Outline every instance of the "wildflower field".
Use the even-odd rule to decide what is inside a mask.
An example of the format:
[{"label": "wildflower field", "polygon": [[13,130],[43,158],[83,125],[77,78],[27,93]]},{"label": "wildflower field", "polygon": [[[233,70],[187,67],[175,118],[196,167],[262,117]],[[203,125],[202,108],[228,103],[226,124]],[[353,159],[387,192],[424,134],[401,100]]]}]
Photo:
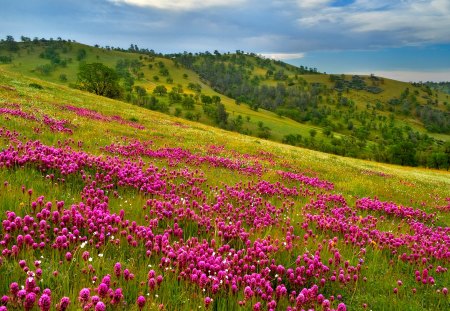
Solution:
[{"label": "wildflower field", "polygon": [[449,310],[450,214],[450,176],[448,172],[395,166],[334,156],[257,139],[190,122],[64,87],[0,70],[0,310],[376,310]]}]

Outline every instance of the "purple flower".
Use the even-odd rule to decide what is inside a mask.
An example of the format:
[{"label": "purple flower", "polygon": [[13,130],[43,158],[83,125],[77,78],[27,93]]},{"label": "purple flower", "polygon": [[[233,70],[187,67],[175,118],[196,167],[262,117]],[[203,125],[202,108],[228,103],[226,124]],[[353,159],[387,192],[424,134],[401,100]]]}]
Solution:
[{"label": "purple flower", "polygon": [[121,274],[121,265],[118,261],[114,266],[114,271],[115,275],[119,278]]},{"label": "purple flower", "polygon": [[90,289],[86,288],[83,288],[79,293],[79,298],[80,302],[85,303],[87,303],[89,301],[90,295]]},{"label": "purple flower", "polygon": [[101,301],[99,301],[95,306],[95,311],[105,311],[106,309],[106,305]]},{"label": "purple flower", "polygon": [[70,299],[68,297],[64,297],[62,298],[61,298],[58,308],[59,311],[65,311],[68,307],[70,303]]},{"label": "purple flower", "polygon": [[40,298],[38,302],[39,308],[40,306],[41,311],[46,311],[50,310],[51,304],[51,299],[49,295],[45,294],[43,294]]},{"label": "purple flower", "polygon": [[4,305],[6,305],[8,303],[9,299],[9,297],[5,295],[3,296],[2,296],[1,300],[1,304]]},{"label": "purple flower", "polygon": [[204,299],[205,307],[208,308],[212,301],[213,300],[209,297],[207,297]]},{"label": "purple flower", "polygon": [[101,298],[105,298],[106,297],[108,293],[109,287],[108,285],[102,282],[102,283],[99,284],[98,289],[98,293]]},{"label": "purple flower", "polygon": [[19,287],[18,283],[14,282],[10,284],[10,291],[13,296],[16,296],[19,291]]},{"label": "purple flower", "polygon": [[96,296],[92,296],[91,299],[92,304],[95,305],[100,301],[100,297],[95,295]]},{"label": "purple flower", "polygon": [[67,252],[65,255],[66,260],[70,262],[72,260],[73,256],[71,252]]},{"label": "purple flower", "polygon": [[337,311],[346,311],[346,305],[344,303],[340,303],[337,308]]},{"label": "purple flower", "polygon": [[136,302],[140,310],[142,310],[144,307],[146,303],[146,300],[144,296],[140,296],[138,297]]},{"label": "purple flower", "polygon": [[111,302],[112,304],[116,304],[120,303],[124,296],[123,295],[122,290],[121,288],[117,288],[114,292],[113,297]]},{"label": "purple flower", "polygon": [[26,290],[22,289],[23,290],[19,290],[17,293],[17,297],[22,300],[25,299],[25,298],[27,294]]},{"label": "purple flower", "polygon": [[36,299],[36,294],[32,292],[31,292],[26,295],[24,303],[24,308],[25,310],[29,310],[32,309],[35,303]]}]

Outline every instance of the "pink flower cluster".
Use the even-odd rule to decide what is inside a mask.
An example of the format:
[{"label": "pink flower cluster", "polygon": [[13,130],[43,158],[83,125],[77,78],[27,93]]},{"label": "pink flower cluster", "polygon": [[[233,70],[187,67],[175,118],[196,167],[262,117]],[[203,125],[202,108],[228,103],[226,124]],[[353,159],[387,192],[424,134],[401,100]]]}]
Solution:
[{"label": "pink flower cluster", "polygon": [[73,134],[73,131],[69,128],[65,126],[71,123],[67,120],[59,120],[52,118],[47,115],[43,115],[42,121],[36,116],[27,112],[23,111],[19,106],[12,108],[4,108],[0,107],[0,114],[14,116],[22,118],[28,120],[37,122],[41,122],[48,127],[49,127],[52,132],[61,132],[69,134]]},{"label": "pink flower cluster", "polygon": [[298,181],[304,184],[323,189],[328,190],[333,190],[334,188],[334,184],[330,182],[322,180],[316,177],[309,177],[302,174],[293,173],[291,172],[281,171],[277,171],[278,174],[287,179]]},{"label": "pink flower cluster", "polygon": [[[23,186],[21,194],[30,200],[25,210],[6,211],[1,223],[0,242],[1,255],[7,260],[16,261],[25,274],[12,284],[1,303],[30,310],[37,304],[41,310],[49,310],[52,301],[59,301],[52,292],[40,289],[37,284],[43,273],[41,265],[37,260],[32,268],[21,256],[26,252],[51,250],[60,256],[62,265],[69,265],[80,255],[80,271],[92,278],[95,284],[82,289],[73,303],[80,309],[101,311],[107,308],[121,308],[135,302],[139,309],[144,309],[147,301],[140,293],[131,298],[125,286],[119,287],[115,282],[142,284],[145,289],[156,292],[168,280],[176,280],[205,292],[204,306],[211,308],[217,295],[226,295],[254,310],[274,310],[285,304],[288,310],[346,310],[343,297],[333,291],[353,289],[360,279],[364,279],[364,256],[368,247],[387,251],[388,255],[416,266],[415,279],[426,286],[435,284],[439,276],[447,272],[445,265],[450,258],[450,228],[434,226],[435,216],[421,210],[367,198],[357,200],[354,206],[349,206],[344,196],[330,192],[335,186],[330,182],[297,173],[278,171],[280,181],[272,182],[262,179],[264,167],[217,156],[223,149],[214,149],[213,155],[201,156],[179,148],[150,149],[151,143],[133,142],[127,145],[112,144],[103,149],[124,156],[96,156],[83,151],[76,151],[68,145],[48,146],[38,141],[21,142],[17,134],[0,128],[0,136],[10,141],[10,146],[0,152],[0,169],[19,170],[25,166],[41,171],[49,180],[61,182],[70,175],[81,182],[80,201],[69,204],[63,200],[50,201]],[[158,263],[142,280],[123,262],[117,262],[99,277],[89,261],[93,250],[100,252],[107,246],[110,250],[118,245],[138,251]],[[110,205],[124,189],[134,189],[136,194],[145,197],[141,218],[132,220],[127,210],[111,211]],[[199,165],[225,168],[250,175],[250,181],[233,184],[210,185]],[[168,159],[177,163],[181,161],[196,169],[186,167],[166,169],[145,162],[140,156]],[[386,216],[405,219],[398,231],[390,232],[380,228]],[[357,249],[356,258],[347,260],[339,248],[339,243],[349,244]],[[57,310],[67,310],[70,300],[63,296],[57,305]],[[291,224],[290,214],[301,214],[304,223]],[[333,238],[318,239],[318,232],[325,232]],[[276,237],[270,236],[271,228],[277,228]],[[308,202],[302,207],[295,204],[299,201]],[[304,249],[308,245],[314,245],[311,250]],[[377,218],[370,213],[382,214]],[[81,249],[89,244],[89,250]],[[445,263],[435,267],[436,262]]]},{"label": "pink flower cluster", "polygon": [[126,145],[114,144],[102,148],[102,150],[115,154],[119,154],[126,157],[146,156],[153,158],[159,158],[168,159],[169,165],[174,166],[181,162],[195,166],[199,166],[205,164],[211,167],[221,167],[244,173],[258,175],[260,176],[263,172],[262,166],[258,163],[249,163],[249,161],[235,160],[223,157],[193,154],[188,150],[180,148],[163,148],[154,150],[149,148],[153,142],[147,142],[141,143],[138,139]]},{"label": "pink flower cluster", "polygon": [[59,120],[49,117],[51,116],[44,115],[43,118],[43,123],[47,125],[53,132],[64,132],[68,134],[73,134],[73,131],[69,128],[66,127],[66,125],[70,123],[69,122],[68,120]]},{"label": "pink flower cluster", "polygon": [[110,122],[114,121],[118,123],[127,125],[140,130],[144,130],[146,128],[136,122],[129,121],[124,119],[121,117],[116,115],[112,116],[108,116],[104,115],[97,111],[86,108],[82,108],[70,105],[66,105],[62,107],[67,110],[71,111],[82,117],[88,118],[88,119],[101,121],[106,122]]}]

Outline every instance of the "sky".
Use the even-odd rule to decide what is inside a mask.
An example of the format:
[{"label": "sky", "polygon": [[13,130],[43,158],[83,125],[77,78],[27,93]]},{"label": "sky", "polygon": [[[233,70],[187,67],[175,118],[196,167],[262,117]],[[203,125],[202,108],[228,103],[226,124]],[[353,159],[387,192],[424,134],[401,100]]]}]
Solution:
[{"label": "sky", "polygon": [[372,73],[405,81],[450,81],[450,0],[197,0],[12,0],[0,0],[0,38],[11,34],[18,40],[20,36],[71,39],[85,44],[128,48],[131,43],[160,53],[217,51],[232,52],[238,50],[260,54],[294,64],[317,68],[319,72],[336,73]]}]

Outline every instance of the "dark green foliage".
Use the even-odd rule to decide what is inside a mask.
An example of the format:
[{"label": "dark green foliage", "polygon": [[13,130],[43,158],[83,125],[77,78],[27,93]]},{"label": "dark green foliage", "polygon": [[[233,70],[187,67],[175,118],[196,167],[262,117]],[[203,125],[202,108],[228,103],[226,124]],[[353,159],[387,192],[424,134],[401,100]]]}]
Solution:
[{"label": "dark green foliage", "polygon": [[60,74],[59,79],[61,82],[67,82],[68,78],[67,80],[67,75],[65,74]]},{"label": "dark green foliage", "polygon": [[11,52],[18,52],[20,49],[19,44],[15,41],[13,36],[9,35],[6,36],[5,45],[6,49]]},{"label": "dark green foliage", "polygon": [[47,59],[51,61],[51,65],[52,64],[56,65],[61,63],[61,59],[59,54],[57,51],[57,47],[54,45],[50,45],[46,47],[46,48],[40,55],[41,58]]},{"label": "dark green foliage", "polygon": [[300,146],[302,141],[302,136],[299,134],[295,135],[293,134],[289,134],[284,136],[282,141],[283,143],[295,146]]},{"label": "dark green foliage", "polygon": [[86,58],[87,54],[86,50],[84,49],[79,49],[77,52],[77,60],[80,61],[84,60]]},{"label": "dark green foliage", "polygon": [[159,74],[162,76],[166,76],[165,77],[169,76],[170,73],[169,72],[167,68],[165,67],[164,67],[159,70]]},{"label": "dark green foliage", "polygon": [[182,101],[182,107],[185,109],[191,110],[194,109],[195,104],[195,100],[190,96],[185,96]]},{"label": "dark green foliage", "polygon": [[188,87],[190,89],[196,92],[200,93],[202,88],[200,84],[196,83],[189,82]]},{"label": "dark green foliage", "polygon": [[413,85],[427,87],[431,90],[431,89],[435,90],[448,94],[450,94],[450,82],[427,82],[423,83],[413,83]]},{"label": "dark green foliage", "polygon": [[30,83],[29,86],[30,87],[41,90],[44,88],[42,86],[36,83]]},{"label": "dark green foliage", "polygon": [[258,137],[265,139],[266,139],[270,138],[271,134],[271,129],[267,126],[261,121],[259,121],[258,124],[258,134],[257,132]]},{"label": "dark green foliage", "polygon": [[380,79],[372,74],[369,79],[371,80],[371,85],[367,85],[365,79],[362,77],[357,75],[353,75],[350,81],[345,79],[345,75],[330,75],[330,81],[335,83],[334,88],[336,91],[341,92],[348,91],[349,89],[360,90],[364,90],[368,92],[376,94],[380,93],[384,90],[379,87]]},{"label": "dark green foliage", "polygon": [[46,64],[42,65],[38,65],[35,69],[35,71],[41,74],[46,76],[50,75],[50,73],[54,71],[55,67],[54,65],[49,64]]},{"label": "dark green foliage", "polygon": [[138,96],[139,97],[143,97],[147,95],[147,93],[146,89],[140,86],[134,86],[134,90]]},{"label": "dark green foliage", "polygon": [[390,162],[396,164],[413,166],[417,165],[416,156],[416,148],[414,144],[412,142],[408,141],[404,141],[391,146],[390,149]]},{"label": "dark green foliage", "polygon": [[158,87],[157,85],[153,91],[153,94],[160,96],[162,96],[167,94],[167,90],[166,87],[162,85],[158,85]]},{"label": "dark green foliage", "polygon": [[178,117],[181,116],[182,110],[178,107],[176,107],[174,113],[174,115]]},{"label": "dark green foliage", "polygon": [[431,132],[443,133],[450,134],[450,113],[432,108],[428,106],[425,106],[416,108],[416,114],[424,124],[427,130]]},{"label": "dark green foliage", "polygon": [[101,63],[93,63],[89,64],[81,64],[79,68],[78,77],[78,83],[81,89],[94,93],[98,95],[105,96],[111,98],[118,98],[121,96],[122,90],[119,84],[119,77],[115,70],[106,66]]},{"label": "dark green foliage", "polygon": [[4,56],[0,56],[0,63],[3,64],[7,64],[12,62],[12,58],[11,56],[7,56],[3,55]]}]

